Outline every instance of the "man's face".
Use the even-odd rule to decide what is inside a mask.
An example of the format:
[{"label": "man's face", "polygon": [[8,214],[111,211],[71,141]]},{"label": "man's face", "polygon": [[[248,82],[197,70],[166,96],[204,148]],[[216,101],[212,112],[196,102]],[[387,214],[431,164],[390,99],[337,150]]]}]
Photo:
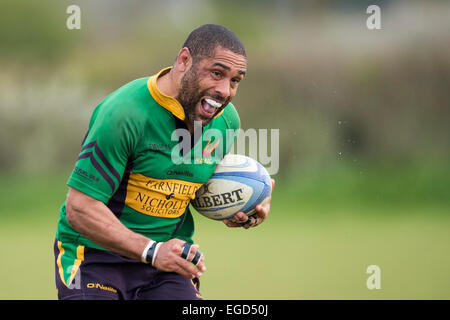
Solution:
[{"label": "man's face", "polygon": [[207,125],[217,113],[218,113],[232,100],[236,93],[239,83],[245,77],[247,62],[246,57],[218,46],[216,49],[214,57],[209,58],[205,58],[193,64],[181,79],[180,87],[177,99],[183,107],[187,118],[189,122],[201,121],[203,126]]}]

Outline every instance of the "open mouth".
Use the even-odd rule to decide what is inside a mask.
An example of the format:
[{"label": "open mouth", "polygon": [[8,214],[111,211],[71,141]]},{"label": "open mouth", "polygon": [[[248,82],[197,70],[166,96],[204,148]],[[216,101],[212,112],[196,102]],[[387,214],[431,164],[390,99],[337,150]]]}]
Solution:
[{"label": "open mouth", "polygon": [[204,116],[208,117],[212,117],[222,105],[222,104],[214,100],[207,98],[201,100],[201,110]]}]

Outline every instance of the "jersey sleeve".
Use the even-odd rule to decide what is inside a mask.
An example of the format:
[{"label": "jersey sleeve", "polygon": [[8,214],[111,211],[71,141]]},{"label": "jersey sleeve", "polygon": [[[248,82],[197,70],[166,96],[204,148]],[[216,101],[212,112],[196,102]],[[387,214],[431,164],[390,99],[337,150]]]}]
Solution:
[{"label": "jersey sleeve", "polygon": [[95,109],[90,122],[88,132],[82,144],[81,151],[76,161],[75,167],[67,183],[70,186],[100,201],[106,203],[115,192],[120,184],[124,171],[128,161],[133,155],[137,140],[139,136],[139,119],[124,108],[113,103],[104,102]]}]

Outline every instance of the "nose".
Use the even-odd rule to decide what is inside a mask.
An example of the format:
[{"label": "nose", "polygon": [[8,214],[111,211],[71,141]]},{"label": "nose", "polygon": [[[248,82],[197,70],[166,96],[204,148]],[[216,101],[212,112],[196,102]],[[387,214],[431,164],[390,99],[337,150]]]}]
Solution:
[{"label": "nose", "polygon": [[230,97],[231,91],[230,85],[229,82],[224,79],[223,81],[218,82],[215,88],[215,90],[216,94],[220,95],[223,100],[224,101]]}]

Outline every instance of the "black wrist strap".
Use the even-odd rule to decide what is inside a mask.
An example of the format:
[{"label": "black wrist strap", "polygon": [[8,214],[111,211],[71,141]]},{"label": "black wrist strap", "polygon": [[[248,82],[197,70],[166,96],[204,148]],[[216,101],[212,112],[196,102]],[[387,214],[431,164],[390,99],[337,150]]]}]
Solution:
[{"label": "black wrist strap", "polygon": [[151,264],[153,259],[153,257],[157,243],[158,242],[154,242],[148,250],[146,256],[146,262]]}]

